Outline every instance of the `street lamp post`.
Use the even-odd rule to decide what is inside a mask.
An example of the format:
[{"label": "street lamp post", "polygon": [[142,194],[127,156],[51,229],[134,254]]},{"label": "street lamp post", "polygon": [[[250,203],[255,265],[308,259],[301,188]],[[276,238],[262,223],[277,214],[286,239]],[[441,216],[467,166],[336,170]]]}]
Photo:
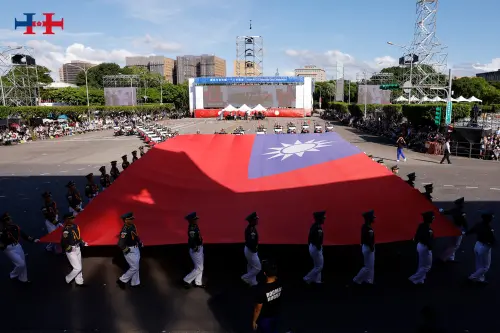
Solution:
[{"label": "street lamp post", "polygon": [[71,66],[77,68],[78,68],[84,72],[85,77],[86,95],[87,104],[88,112],[88,120],[90,123],[90,104],[89,95],[88,76],[88,70],[91,68],[81,67],[75,64],[69,63],[68,62],[67,66]]},{"label": "street lamp post", "polygon": [[[3,77],[0,77],[0,88],[2,96],[2,102],[3,106],[6,106],[6,102],[5,93],[3,82]],[[7,47],[7,49],[6,50],[1,52],[0,55],[1,56],[10,51],[22,49],[21,45],[17,47]]]}]

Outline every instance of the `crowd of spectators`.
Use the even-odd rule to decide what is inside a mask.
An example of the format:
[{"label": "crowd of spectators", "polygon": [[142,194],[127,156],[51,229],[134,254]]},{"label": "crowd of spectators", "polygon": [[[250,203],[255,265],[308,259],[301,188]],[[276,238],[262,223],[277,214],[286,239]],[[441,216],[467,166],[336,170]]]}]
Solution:
[{"label": "crowd of spectators", "polygon": [[494,160],[499,161],[500,151],[500,127],[489,136],[485,136],[481,139],[480,144],[480,158],[483,159]]}]

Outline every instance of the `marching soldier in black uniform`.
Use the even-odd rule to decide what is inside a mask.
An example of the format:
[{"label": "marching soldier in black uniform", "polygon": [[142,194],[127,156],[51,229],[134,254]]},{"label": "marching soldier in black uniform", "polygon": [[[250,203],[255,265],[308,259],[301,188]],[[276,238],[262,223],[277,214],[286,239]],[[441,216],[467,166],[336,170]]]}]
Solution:
[{"label": "marching soldier in black uniform", "polygon": [[124,223],[124,225],[121,231],[118,246],[122,251],[129,266],[129,268],[116,282],[120,288],[124,289],[129,281],[132,287],[136,287],[140,286],[140,277],[139,273],[140,263],[140,248],[144,247],[138,234],[136,226],[133,222],[135,218],[132,211],[121,216]]},{"label": "marching soldier in black uniform", "polygon": [[141,146],[139,147],[140,157],[143,157],[145,153],[144,150],[144,146]]},{"label": "marching soldier in black uniform", "polygon": [[[43,192],[42,196],[44,200],[44,204],[42,208],[42,212],[44,216],[45,220],[45,225],[48,233],[50,233],[57,229],[60,225],[58,219],[58,214],[59,214],[56,203],[52,198],[51,192]],[[51,251],[60,252],[56,244],[49,243],[46,247],[46,251]]]},{"label": "marching soldier in black uniform", "polygon": [[245,230],[245,243],[244,254],[247,261],[247,273],[240,277],[243,281],[251,286],[256,286],[258,283],[256,278],[262,268],[260,259],[258,255],[258,245],[259,239],[258,232],[256,227],[258,223],[259,217],[255,211],[245,218],[249,224]]},{"label": "marching soldier in black uniform", "polygon": [[204,268],[204,258],[203,241],[198,224],[199,217],[197,216],[196,212],[193,212],[189,214],[184,218],[189,222],[188,231],[188,239],[189,253],[194,265],[194,269],[187,275],[183,279],[185,288],[190,288],[194,281],[194,287],[205,288],[205,286],[202,281],[203,272]]},{"label": "marching soldier in black uniform", "polygon": [[117,167],[117,161],[112,161],[111,164],[110,177],[111,175],[111,182],[117,181],[116,180],[120,174],[120,172],[118,168]]},{"label": "marching soldier in black uniform", "polygon": [[1,222],[0,231],[0,248],[10,260],[14,266],[14,268],[10,274],[12,280],[16,279],[23,283],[29,283],[28,278],[25,254],[21,245],[20,244],[20,238],[30,242],[37,243],[40,241],[29,236],[22,231],[19,226],[12,223],[12,219],[8,213],[4,213],[0,218]]},{"label": "marching soldier in black uniform", "polygon": [[468,225],[466,215],[464,211],[464,207],[465,201],[463,197],[458,199],[454,203],[455,207],[449,210],[445,211],[441,209],[440,210],[443,214],[451,216],[454,223],[461,231],[461,235],[452,237],[450,239],[450,244],[444,253],[441,259],[444,261],[453,262],[457,262],[455,259],[456,252],[459,248],[463,239],[463,235],[468,231]]},{"label": "marching soldier in black uniform", "polygon": [[128,158],[127,155],[123,155],[122,158],[122,169],[124,170],[130,166],[130,162],[126,159]]},{"label": "marching soldier in black uniform", "polygon": [[361,229],[361,238],[362,252],[364,260],[364,266],[359,272],[355,278],[354,276],[353,282],[360,285],[364,283],[372,285],[374,281],[374,272],[375,250],[375,240],[374,231],[372,227],[372,223],[374,222],[376,217],[373,210],[363,214],[364,223]]},{"label": "marching soldier in black uniform", "polygon": [[71,181],[65,186],[69,189],[68,190],[66,197],[68,201],[69,207],[69,212],[74,214],[74,216],[77,216],[82,210],[83,212],[82,204],[82,200],[81,196],[79,192],[76,188],[76,184],[72,181]]},{"label": "marching soldier in black uniform", "polygon": [[415,186],[416,175],[413,171],[413,173],[411,173],[407,175],[408,179],[408,180],[405,182],[409,185],[414,188]]},{"label": "marching soldier in black uniform", "polygon": [[432,230],[431,225],[435,217],[432,211],[422,213],[423,221],[418,227],[414,240],[417,244],[418,260],[418,271],[408,279],[416,285],[425,283],[426,275],[430,270],[432,266],[432,253],[434,241],[434,235]]},{"label": "marching soldier in black uniform", "polygon": [[67,284],[71,284],[74,279],[76,286],[83,286],[84,284],[82,269],[81,246],[88,246],[88,244],[82,240],[79,227],[73,223],[75,217],[70,213],[64,215],[64,226],[61,239],[61,247],[65,252],[68,260],[73,269],[65,278]]},{"label": "marching soldier in black uniform", "polygon": [[326,219],[326,211],[320,211],[313,213],[314,222],[310,229],[308,238],[309,248],[309,252],[311,257],[313,261],[313,269],[302,279],[308,284],[314,283],[317,284],[322,284],[322,270],[324,265],[323,250],[322,246],[324,233],[323,232],[323,225]]},{"label": "marching soldier in black uniform", "polygon": [[103,190],[107,188],[111,185],[111,180],[110,175],[106,173],[106,168],[105,166],[101,166],[99,170],[101,172],[100,179],[100,184]]},{"label": "marching soldier in black uniform", "polygon": [[432,198],[433,188],[433,184],[426,184],[424,187],[425,192],[422,193],[424,196],[428,201],[432,202],[433,196]]},{"label": "marching soldier in black uniform", "polygon": [[89,203],[98,195],[99,191],[99,190],[98,186],[94,183],[94,178],[93,180],[94,175],[95,174],[91,173],[86,176],[87,182],[87,183],[85,187],[85,194],[87,198]]},{"label": "marching soldier in black uniform", "polygon": [[470,281],[486,284],[485,275],[489,270],[491,263],[491,248],[496,245],[497,241],[491,224],[494,218],[494,214],[490,212],[483,212],[481,215],[482,221],[477,224],[466,233],[467,235],[476,234],[477,240],[474,249],[476,260],[476,271],[468,277]]},{"label": "marching soldier in black uniform", "polygon": [[137,153],[138,152],[134,150],[133,152],[132,150],[132,163],[133,163],[138,160]]},{"label": "marching soldier in black uniform", "polygon": [[397,175],[399,172],[399,168],[398,166],[395,166],[391,167],[391,170],[393,174]]}]

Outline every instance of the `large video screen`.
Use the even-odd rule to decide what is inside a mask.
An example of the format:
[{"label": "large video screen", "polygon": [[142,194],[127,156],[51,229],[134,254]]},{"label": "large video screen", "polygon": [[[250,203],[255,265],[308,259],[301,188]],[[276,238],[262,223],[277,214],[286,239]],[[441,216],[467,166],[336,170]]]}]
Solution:
[{"label": "large video screen", "polygon": [[136,106],[137,102],[136,88],[132,87],[122,87],[116,88],[104,88],[105,106]]},{"label": "large video screen", "polygon": [[266,108],[296,108],[296,85],[242,85],[218,86],[204,86],[203,95],[203,108],[224,108],[230,104],[235,107],[239,107],[245,104],[250,107],[254,107],[260,104]]},{"label": "large video screen", "polygon": [[[364,104],[365,102],[368,104],[391,104],[391,90],[381,90],[379,85],[366,85],[360,84],[358,87],[358,104]],[[366,102],[365,99],[365,94],[366,96]]]}]

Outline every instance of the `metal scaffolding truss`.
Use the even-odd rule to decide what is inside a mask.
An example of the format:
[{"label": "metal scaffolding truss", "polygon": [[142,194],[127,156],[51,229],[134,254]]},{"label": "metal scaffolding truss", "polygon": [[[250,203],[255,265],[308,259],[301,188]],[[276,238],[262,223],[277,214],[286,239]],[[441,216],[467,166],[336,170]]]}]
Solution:
[{"label": "metal scaffolding truss", "polygon": [[360,83],[361,84],[368,84],[379,85],[391,83],[395,83],[397,82],[397,78],[395,77],[393,73],[389,73],[373,72],[364,71],[362,72],[358,72],[356,75],[356,82]]},{"label": "metal scaffolding truss", "polygon": [[434,96],[445,97],[445,90],[438,90],[434,89],[446,87],[449,79],[447,73],[447,47],[442,45],[436,34],[437,30],[436,26],[439,0],[416,0],[416,20],[413,40],[410,46],[406,48],[405,53],[400,64],[406,68],[404,76],[401,83],[404,87],[415,87],[412,89],[404,89],[410,100],[413,94],[420,100],[425,96],[432,97]]},{"label": "metal scaffolding truss", "polygon": [[106,76],[103,76],[103,87],[105,88],[124,87],[140,88],[145,85],[143,83],[141,86],[141,79],[139,75],[110,75]]},{"label": "metal scaffolding truss", "polygon": [[7,106],[37,106],[39,88],[38,71],[34,55],[34,49],[22,46],[2,46],[0,49],[0,105]]},{"label": "metal scaffolding truss", "polygon": [[237,77],[246,76],[263,76],[264,69],[263,64],[264,55],[263,54],[263,37],[259,36],[238,36],[236,39],[236,56],[235,73]]}]

